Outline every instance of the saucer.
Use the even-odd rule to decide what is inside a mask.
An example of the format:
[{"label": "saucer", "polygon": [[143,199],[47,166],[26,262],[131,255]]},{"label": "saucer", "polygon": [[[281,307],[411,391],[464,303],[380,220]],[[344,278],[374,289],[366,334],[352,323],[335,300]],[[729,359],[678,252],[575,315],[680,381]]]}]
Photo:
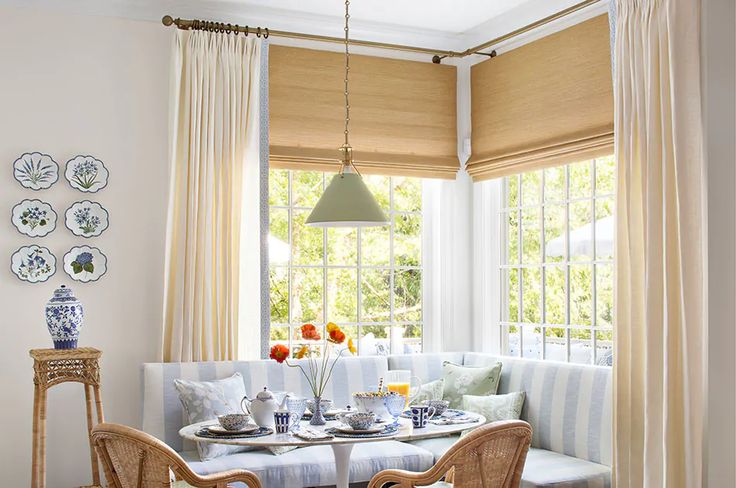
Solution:
[{"label": "saucer", "polygon": [[342,433],[349,434],[375,434],[381,432],[385,430],[385,426],[375,426],[368,429],[358,430],[346,425],[344,426],[336,426],[334,429]]},{"label": "saucer", "polygon": [[252,433],[259,429],[259,426],[254,424],[250,424],[242,429],[238,430],[228,430],[219,425],[215,424],[207,427],[207,428],[211,433],[219,435],[234,435],[247,434]]}]

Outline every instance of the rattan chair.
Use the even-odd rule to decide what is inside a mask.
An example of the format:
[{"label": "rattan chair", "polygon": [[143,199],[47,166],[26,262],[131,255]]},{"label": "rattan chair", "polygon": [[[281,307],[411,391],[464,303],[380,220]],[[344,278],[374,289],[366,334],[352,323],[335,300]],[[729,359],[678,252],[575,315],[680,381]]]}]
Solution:
[{"label": "rattan chair", "polygon": [[[129,427],[117,424],[103,423],[94,427],[92,431],[92,439],[101,459],[110,488],[177,488],[190,486],[197,488],[227,488],[230,483],[243,482],[250,488],[262,488],[261,483],[254,473],[244,470],[233,470],[211,475],[201,476],[193,472],[179,455],[165,443],[145,433]],[[177,481],[172,482],[172,473]]]},{"label": "rattan chair", "polygon": [[[532,430],[528,423],[518,420],[491,423],[478,428],[462,438],[449,449],[430,470],[423,473],[417,473],[400,470],[385,470],[378,473],[371,480],[367,488],[382,488],[386,483],[398,488],[408,488],[428,486],[462,488],[515,488],[519,487],[526,456],[531,442]],[[445,482],[439,481],[444,477]]]}]

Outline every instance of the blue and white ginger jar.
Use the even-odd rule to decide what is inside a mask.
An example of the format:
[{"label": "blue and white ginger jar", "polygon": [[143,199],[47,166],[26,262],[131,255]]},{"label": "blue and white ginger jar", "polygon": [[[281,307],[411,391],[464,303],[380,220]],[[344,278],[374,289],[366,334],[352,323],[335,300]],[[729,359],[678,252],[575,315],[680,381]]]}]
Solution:
[{"label": "blue and white ginger jar", "polygon": [[61,285],[61,287],[55,290],[53,296],[48,302],[45,308],[46,320],[49,332],[52,337],[55,349],[72,349],[77,347],[80,330],[83,324],[84,314],[82,304],[73,294],[72,290],[65,285]]}]

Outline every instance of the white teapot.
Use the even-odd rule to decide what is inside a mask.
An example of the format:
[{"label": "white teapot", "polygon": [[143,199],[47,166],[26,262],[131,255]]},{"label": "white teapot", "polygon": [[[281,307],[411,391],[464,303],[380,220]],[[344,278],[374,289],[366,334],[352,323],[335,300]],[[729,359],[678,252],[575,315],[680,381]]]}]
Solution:
[{"label": "white teapot", "polygon": [[257,394],[255,398],[251,400],[246,395],[241,402],[241,407],[244,412],[252,416],[253,420],[258,426],[263,427],[274,428],[274,413],[279,409],[283,410],[286,405],[288,394],[284,397],[281,405],[278,404],[272,392],[265,386],[262,391]]}]

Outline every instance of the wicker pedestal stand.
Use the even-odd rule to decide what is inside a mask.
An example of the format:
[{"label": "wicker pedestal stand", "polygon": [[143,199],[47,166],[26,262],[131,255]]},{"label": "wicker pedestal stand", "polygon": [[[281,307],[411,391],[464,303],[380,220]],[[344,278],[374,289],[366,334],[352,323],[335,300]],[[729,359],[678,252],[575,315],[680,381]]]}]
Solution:
[{"label": "wicker pedestal stand", "polygon": [[[34,393],[32,469],[31,488],[46,488],[46,436],[47,390],[55,385],[67,382],[78,382],[83,384],[85,393],[88,437],[93,427],[93,410],[92,393],[93,391],[97,423],[104,422],[100,385],[100,376],[99,359],[102,352],[93,348],[78,348],[65,350],[45,349],[35,349],[30,351],[30,355],[34,360]],[[96,452],[90,441],[90,449],[93,483],[89,488],[102,486]]]}]

